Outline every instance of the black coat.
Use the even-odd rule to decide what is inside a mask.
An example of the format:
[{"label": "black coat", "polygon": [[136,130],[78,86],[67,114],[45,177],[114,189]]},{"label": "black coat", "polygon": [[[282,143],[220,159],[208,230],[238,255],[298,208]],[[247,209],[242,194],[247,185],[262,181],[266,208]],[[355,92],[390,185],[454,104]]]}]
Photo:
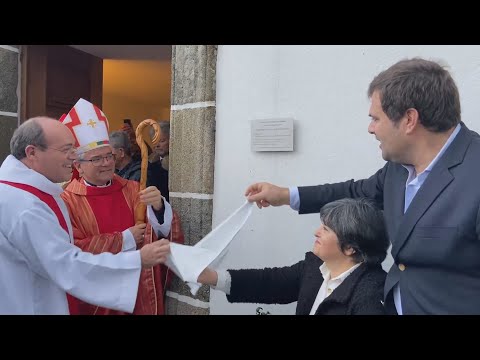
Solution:
[{"label": "black coat", "polygon": [[[286,304],[298,301],[296,309],[296,315],[308,315],[310,312],[319,290],[323,282],[323,277],[319,268],[324,262],[311,252],[307,252],[304,260],[291,266],[276,268],[229,270],[232,279],[230,293],[227,297],[228,301],[235,302],[273,304]],[[357,268],[320,304],[315,315],[383,315],[385,311],[383,304],[383,290],[386,274],[380,265],[372,265],[362,264]]]},{"label": "black coat", "polygon": [[132,160],[131,162],[126,165],[123,169],[119,170],[115,169],[115,173],[125,179],[129,180],[133,180],[139,182],[141,178],[141,161],[136,160]]},{"label": "black coat", "polygon": [[147,186],[156,186],[161,193],[164,198],[169,202],[169,187],[168,183],[169,177],[169,172],[162,167],[160,161],[148,163]]}]

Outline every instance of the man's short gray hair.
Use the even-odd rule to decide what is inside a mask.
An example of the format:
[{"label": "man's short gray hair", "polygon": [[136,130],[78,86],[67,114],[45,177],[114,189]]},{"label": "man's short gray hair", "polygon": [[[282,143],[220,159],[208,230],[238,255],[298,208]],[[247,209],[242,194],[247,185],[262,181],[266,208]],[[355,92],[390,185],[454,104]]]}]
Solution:
[{"label": "man's short gray hair", "polygon": [[[170,135],[170,123],[169,121],[161,120],[162,121],[157,121],[158,124],[162,133],[166,135],[168,138]],[[154,130],[153,127],[150,127],[150,135],[153,139],[154,134]]]},{"label": "man's short gray hair", "polygon": [[158,121],[158,123],[163,134],[165,134],[168,138],[170,135],[170,122],[168,121]]},{"label": "man's short gray hair", "polygon": [[128,156],[131,156],[131,145],[129,137],[127,133],[121,130],[119,130],[111,133],[110,132],[109,138],[110,144],[113,148],[117,149],[119,148],[123,148],[125,152]]},{"label": "man's short gray hair", "polygon": [[14,133],[11,139],[10,144],[10,151],[13,156],[19,160],[21,160],[27,156],[25,150],[27,146],[32,145],[37,147],[42,150],[46,150],[48,145],[45,136],[43,129],[39,122],[43,118],[39,117],[35,117],[30,119],[26,121],[17,128]]}]

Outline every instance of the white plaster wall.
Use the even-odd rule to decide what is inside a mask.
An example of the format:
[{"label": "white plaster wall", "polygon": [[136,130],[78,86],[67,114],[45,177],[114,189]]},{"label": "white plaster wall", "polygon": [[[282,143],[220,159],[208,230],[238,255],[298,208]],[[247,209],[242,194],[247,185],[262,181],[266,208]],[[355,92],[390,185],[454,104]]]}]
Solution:
[{"label": "white plaster wall", "polygon": [[[244,202],[244,191],[252,182],[265,181],[284,186],[311,185],[369,177],[384,164],[377,140],[367,132],[369,103],[366,93],[369,84],[375,75],[399,60],[416,56],[443,61],[448,64],[460,90],[463,120],[472,130],[480,131],[480,46],[401,45],[387,46],[358,45],[352,46],[262,46],[219,46],[217,68],[217,102],[213,226],[215,227]],[[319,223],[319,215],[299,215],[288,207],[260,209],[255,208],[251,217],[232,243],[229,252],[220,265],[224,268],[253,268],[288,265],[300,261],[313,244],[313,233]],[[293,117],[295,121],[294,152],[270,153],[252,152],[250,146],[250,120],[276,117]],[[211,314],[254,314],[258,306],[274,314],[294,314],[295,304],[285,305],[230,304],[223,293],[212,289],[210,302]],[[389,257],[383,265],[387,270],[392,262]]]}]

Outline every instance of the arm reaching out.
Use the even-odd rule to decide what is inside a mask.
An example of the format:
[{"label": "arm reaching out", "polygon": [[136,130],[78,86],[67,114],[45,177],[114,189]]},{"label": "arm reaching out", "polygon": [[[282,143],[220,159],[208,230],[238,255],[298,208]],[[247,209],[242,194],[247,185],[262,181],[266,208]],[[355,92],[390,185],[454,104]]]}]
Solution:
[{"label": "arm reaching out", "polygon": [[249,202],[256,202],[257,206],[261,209],[262,207],[288,205],[290,204],[290,196],[288,188],[281,187],[265,182],[261,182],[250,185],[245,192],[245,197],[246,195]]}]

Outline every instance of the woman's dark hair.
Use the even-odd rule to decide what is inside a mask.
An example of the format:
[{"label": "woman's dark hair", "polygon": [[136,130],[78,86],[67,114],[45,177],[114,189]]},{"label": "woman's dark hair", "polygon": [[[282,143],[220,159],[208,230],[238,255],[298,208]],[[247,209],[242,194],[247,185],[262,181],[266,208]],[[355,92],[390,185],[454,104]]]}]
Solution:
[{"label": "woman's dark hair", "polygon": [[389,241],[385,223],[382,211],[375,206],[370,200],[362,198],[356,199],[352,199],[346,198],[329,203],[323,206],[320,212],[320,218],[323,224],[332,230],[337,236],[339,243],[340,249],[344,252],[350,247],[356,251],[352,256],[356,263],[362,262],[379,264],[385,259],[389,245]]}]

